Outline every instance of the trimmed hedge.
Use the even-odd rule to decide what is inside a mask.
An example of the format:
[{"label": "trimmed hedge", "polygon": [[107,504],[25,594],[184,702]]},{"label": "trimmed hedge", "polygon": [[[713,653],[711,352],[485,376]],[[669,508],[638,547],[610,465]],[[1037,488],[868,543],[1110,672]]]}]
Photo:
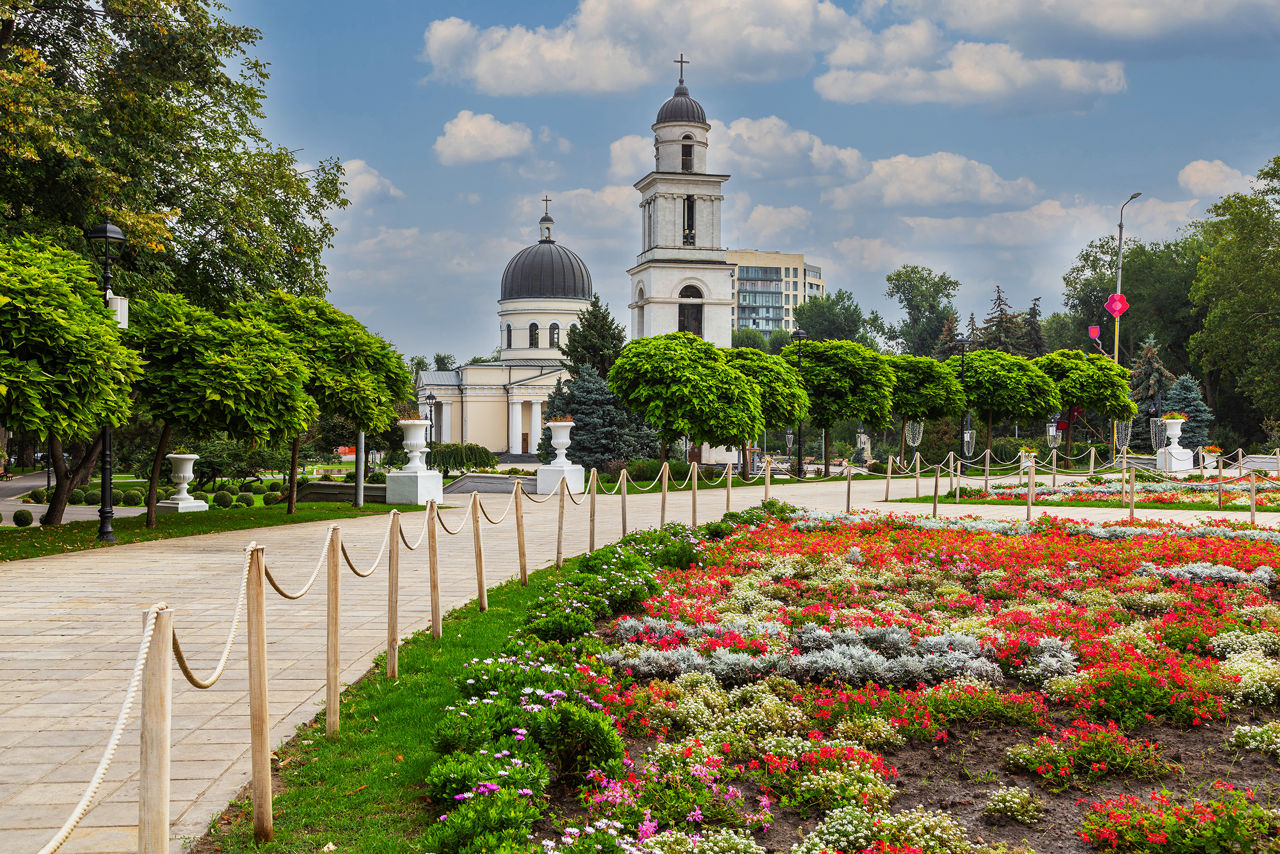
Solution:
[{"label": "trimmed hedge", "polygon": [[272,492],[279,493],[283,491],[283,483],[279,480],[273,480],[268,484],[267,492]]},{"label": "trimmed hedge", "polygon": [[13,521],[14,525],[18,527],[26,527],[31,525],[33,521],[33,516],[30,510],[20,509],[14,512]]},{"label": "trimmed hedge", "polygon": [[42,504],[45,502],[46,494],[46,489],[42,487],[31,490],[27,497],[29,497],[33,503]]},{"label": "trimmed hedge", "polygon": [[236,502],[245,506],[254,506],[255,502],[255,492],[240,492],[236,497]]},{"label": "trimmed hedge", "polygon": [[124,496],[124,491],[121,489],[113,488],[111,495],[113,507],[114,506],[123,504]]},{"label": "trimmed hedge", "polygon": [[141,506],[144,501],[144,496],[142,492],[137,490],[130,490],[124,493],[122,500],[122,505],[132,507]]},{"label": "trimmed hedge", "polygon": [[212,502],[217,506],[224,509],[231,507],[234,502],[234,498],[230,492],[224,490],[220,490],[212,496]]},{"label": "trimmed hedge", "polygon": [[356,480],[356,473],[353,471],[346,473],[343,478],[343,481],[347,483],[354,483]]},{"label": "trimmed hedge", "polygon": [[283,496],[280,492],[272,491],[264,494],[263,499],[263,506],[272,506],[280,502]]},{"label": "trimmed hedge", "polygon": [[70,491],[68,498],[68,503],[74,505],[82,505],[85,501],[85,491],[77,488]]},{"label": "trimmed hedge", "polygon": [[84,504],[98,506],[101,502],[101,491],[97,489],[84,490]]},{"label": "trimmed hedge", "polygon": [[209,502],[210,498],[208,493],[201,491],[197,491],[190,494],[194,500]]},{"label": "trimmed hedge", "polygon": [[269,491],[267,485],[261,482],[257,482],[250,485],[249,491],[253,494],[257,495],[264,494]]},{"label": "trimmed hedge", "polygon": [[387,481],[387,473],[379,471],[380,472],[374,472],[368,475],[366,482],[372,484],[385,484]]}]

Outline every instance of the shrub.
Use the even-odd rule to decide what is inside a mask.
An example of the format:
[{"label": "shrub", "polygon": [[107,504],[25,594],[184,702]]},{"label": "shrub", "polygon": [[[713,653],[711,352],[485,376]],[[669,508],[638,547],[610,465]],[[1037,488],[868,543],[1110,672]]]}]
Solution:
[{"label": "shrub", "polygon": [[550,641],[567,641],[589,633],[595,628],[590,618],[583,613],[558,611],[533,622],[529,627],[529,631],[540,639]]},{"label": "shrub", "polygon": [[483,794],[461,801],[461,805],[446,815],[444,819],[432,823],[425,835],[423,850],[451,854],[515,854],[529,850],[528,839],[534,823],[540,816],[540,809],[513,789],[501,788],[495,792]]},{"label": "shrub", "polygon": [[279,480],[271,480],[267,487],[267,492],[276,492],[278,493],[283,491],[283,483]]},{"label": "shrub", "polygon": [[278,503],[282,500],[282,495],[278,492],[268,492],[263,495],[263,506],[272,506]]},{"label": "shrub", "polygon": [[1259,844],[1267,837],[1274,837],[1278,822],[1276,813],[1255,802],[1252,791],[1239,792],[1229,783],[1219,780],[1212,785],[1224,794],[1221,800],[1177,802],[1170,792],[1162,790],[1144,800],[1127,794],[1102,802],[1093,802],[1081,826],[1080,836],[1094,847],[1133,852],[1148,852],[1164,854],[1190,854],[1194,852],[1263,851],[1270,849]]},{"label": "shrub", "polygon": [[143,504],[144,497],[142,492],[138,490],[129,490],[123,494],[121,503],[125,506],[137,507]]},{"label": "shrub", "polygon": [[255,502],[255,494],[252,492],[240,492],[236,497],[235,502],[248,507],[254,506]]},{"label": "shrub", "polygon": [[343,477],[343,482],[350,483],[355,483],[357,477],[355,472],[351,471],[346,473]]},{"label": "shrub", "polygon": [[84,503],[88,505],[99,505],[101,502],[101,493],[99,489],[90,489],[84,491]]},{"label": "shrub", "polygon": [[1041,818],[1043,805],[1039,796],[1029,790],[1014,786],[1001,786],[991,796],[982,814],[990,818],[1003,817],[1027,825],[1035,824]]},{"label": "shrub", "polygon": [[32,490],[28,495],[33,503],[42,504],[45,502],[46,496],[46,489],[41,487]]},{"label": "shrub", "polygon": [[554,762],[560,778],[571,785],[583,782],[588,771],[598,770],[610,777],[617,778],[623,774],[624,743],[608,714],[591,710],[570,702],[562,702],[537,714],[530,726],[533,738]]},{"label": "shrub", "polygon": [[[85,501],[85,491],[81,489],[74,489],[69,492],[68,503],[75,505],[82,505]],[[44,502],[36,502],[40,504]]]},{"label": "shrub", "polygon": [[264,494],[268,491],[268,487],[263,482],[256,482],[251,485],[249,490],[252,494],[259,495]]},{"label": "shrub", "polygon": [[307,476],[303,475],[298,477],[296,481],[298,485],[302,485],[311,482],[311,478]]},{"label": "shrub", "polygon": [[497,457],[482,445],[472,444],[447,443],[436,444],[428,459],[430,465],[446,474],[455,470],[463,471],[497,467]]},{"label": "shrub", "polygon": [[504,756],[488,753],[473,754],[467,751],[455,751],[432,765],[424,784],[425,793],[432,801],[444,806],[453,807],[461,794],[474,791],[483,784],[529,790],[533,798],[541,797],[549,782],[548,769],[536,754],[526,754],[519,757],[508,755]]},{"label": "shrub", "polygon": [[865,467],[869,473],[876,474],[885,474],[887,470],[886,464],[877,460],[871,460]]},{"label": "shrub", "polygon": [[333,477],[327,473],[320,476],[319,481],[322,482],[333,482]]},{"label": "shrub", "polygon": [[193,499],[198,501],[202,501],[209,502],[209,494],[205,492],[201,491],[197,491],[191,494]]},{"label": "shrub", "polygon": [[20,509],[14,512],[13,521],[14,525],[18,527],[26,527],[31,525],[33,521],[33,516],[30,510]]},{"label": "shrub", "polygon": [[111,495],[113,505],[122,505],[124,498],[124,492],[120,489],[113,489]]},{"label": "shrub", "polygon": [[234,498],[231,493],[224,490],[220,490],[213,495],[212,500],[216,506],[225,509],[231,507],[234,501]]},{"label": "shrub", "polygon": [[374,472],[368,475],[365,482],[372,484],[385,484],[387,481],[387,473],[379,471],[378,472]]}]

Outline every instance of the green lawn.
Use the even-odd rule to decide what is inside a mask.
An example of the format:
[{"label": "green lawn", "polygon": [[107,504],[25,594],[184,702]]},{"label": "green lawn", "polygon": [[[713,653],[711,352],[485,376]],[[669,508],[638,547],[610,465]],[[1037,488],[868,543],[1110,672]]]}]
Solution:
[{"label": "green lawn", "polygon": [[[359,510],[343,502],[299,503],[297,514],[286,515],[284,502],[270,507],[259,506],[225,510],[212,507],[208,512],[160,515],[156,529],[145,529],[145,516],[114,519],[113,527],[119,544],[316,521],[384,514],[393,509],[390,505],[370,504]],[[20,528],[9,526],[0,527],[0,562],[110,546],[96,541],[98,521],[94,519],[53,526]],[[416,506],[400,506],[401,512],[420,512],[424,508]]]},{"label": "green lawn", "polygon": [[323,711],[313,724],[302,726],[293,740],[277,751],[277,771],[284,786],[274,795],[275,835],[272,844],[254,845],[250,802],[233,801],[221,821],[214,820],[210,834],[193,849],[200,854],[322,851],[331,843],[347,854],[417,850],[411,843],[439,814],[423,808],[418,785],[439,757],[427,746],[447,707],[461,700],[452,680],[469,660],[498,655],[532,603],[549,594],[555,582],[574,571],[570,560],[562,570],[548,569],[532,573],[527,588],[512,580],[488,591],[489,612],[481,613],[474,601],[446,615],[439,642],[425,632],[414,635],[400,648],[400,677],[393,682],[385,677],[385,657],[379,656],[369,674],[344,692],[341,701],[342,730],[334,740],[325,738]]}]

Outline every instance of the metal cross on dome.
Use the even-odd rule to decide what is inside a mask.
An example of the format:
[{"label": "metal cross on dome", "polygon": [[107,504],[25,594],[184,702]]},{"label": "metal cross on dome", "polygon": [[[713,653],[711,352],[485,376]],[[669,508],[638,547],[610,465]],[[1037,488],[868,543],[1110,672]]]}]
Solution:
[{"label": "metal cross on dome", "polygon": [[672,62],[680,66],[679,83],[683,84],[684,80],[683,75],[684,65],[692,63],[684,58],[682,52],[678,59]]},{"label": "metal cross on dome", "polygon": [[541,199],[544,203],[544,215],[549,215],[549,202],[552,200],[547,196],[545,196]]}]

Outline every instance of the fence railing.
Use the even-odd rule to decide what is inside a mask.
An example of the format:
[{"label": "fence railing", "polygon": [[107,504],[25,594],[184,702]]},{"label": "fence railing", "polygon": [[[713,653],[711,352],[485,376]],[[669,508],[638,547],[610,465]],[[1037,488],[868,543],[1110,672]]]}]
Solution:
[{"label": "fence railing", "polygon": [[[602,486],[597,470],[591,469],[584,495],[575,496],[562,479],[554,493],[538,497],[526,492],[517,478],[504,509],[496,518],[485,508],[478,492],[471,492],[462,518],[451,528],[436,501],[427,502],[418,538],[410,544],[399,510],[390,510],[380,549],[365,570],[356,564],[343,541],[340,525],[332,523],[324,533],[314,570],[297,591],[287,590],[269,567],[266,548],[252,541],[245,547],[236,606],[222,652],[208,677],[197,676],[183,651],[171,607],[159,602],[145,612],[138,652],[117,720],[99,763],[75,809],[39,854],[52,854],[64,844],[91,807],[115,755],[139,691],[141,695],[138,850],[147,854],[169,851],[170,761],[173,663],[193,688],[207,691],[219,682],[229,661],[242,614],[246,620],[251,777],[250,789],[255,839],[268,842],[273,836],[266,596],[268,587],[285,600],[296,601],[308,595],[324,568],[326,575],[325,733],[332,738],[340,733],[341,607],[342,563],[359,579],[371,578],[386,557],[386,672],[389,679],[398,677],[400,548],[416,552],[426,541],[431,633],[438,640],[442,635],[439,532],[460,537],[470,521],[479,609],[488,610],[483,523],[498,527],[513,513],[520,582],[527,585],[529,574],[524,505],[557,499],[556,564],[565,560],[565,525],[568,505],[587,505],[588,550],[597,545],[597,500],[600,493],[620,497],[620,535],[628,534],[628,484],[635,484],[645,491],[659,488],[659,524],[666,524],[671,487],[670,466],[664,463],[657,477],[646,486],[632,480],[624,468],[612,490]],[[992,475],[989,450],[967,459],[951,452],[940,464],[926,464],[918,452],[909,462],[889,459],[884,477],[886,502],[895,480],[914,479],[916,497],[921,497],[922,479],[933,475],[932,516],[937,517],[943,476],[959,504],[962,481],[980,479],[967,471],[981,465],[984,490],[992,480],[1025,479],[1027,486],[1026,517],[1032,519],[1038,466],[1033,455],[1013,474]],[[729,463],[717,477],[707,477],[696,462],[676,489],[690,489],[691,522],[697,525],[699,490],[725,485],[724,510],[732,510],[735,466]],[[1133,519],[1138,473],[1124,452],[1106,468],[1098,467],[1095,452],[1090,448],[1088,472],[1119,474]],[[1243,472],[1243,455],[1236,461],[1242,474],[1226,479],[1223,458],[1218,457],[1219,507],[1223,505],[1222,483],[1249,481],[1251,521],[1256,520],[1257,472]],[[846,482],[845,511],[853,509],[853,475],[869,473],[847,464],[835,476],[805,478],[802,483]],[[761,473],[737,478],[744,484],[763,483],[765,500],[771,499],[776,463],[767,456]],[[1058,468],[1056,448],[1043,474],[1077,476],[1080,470]]]}]

